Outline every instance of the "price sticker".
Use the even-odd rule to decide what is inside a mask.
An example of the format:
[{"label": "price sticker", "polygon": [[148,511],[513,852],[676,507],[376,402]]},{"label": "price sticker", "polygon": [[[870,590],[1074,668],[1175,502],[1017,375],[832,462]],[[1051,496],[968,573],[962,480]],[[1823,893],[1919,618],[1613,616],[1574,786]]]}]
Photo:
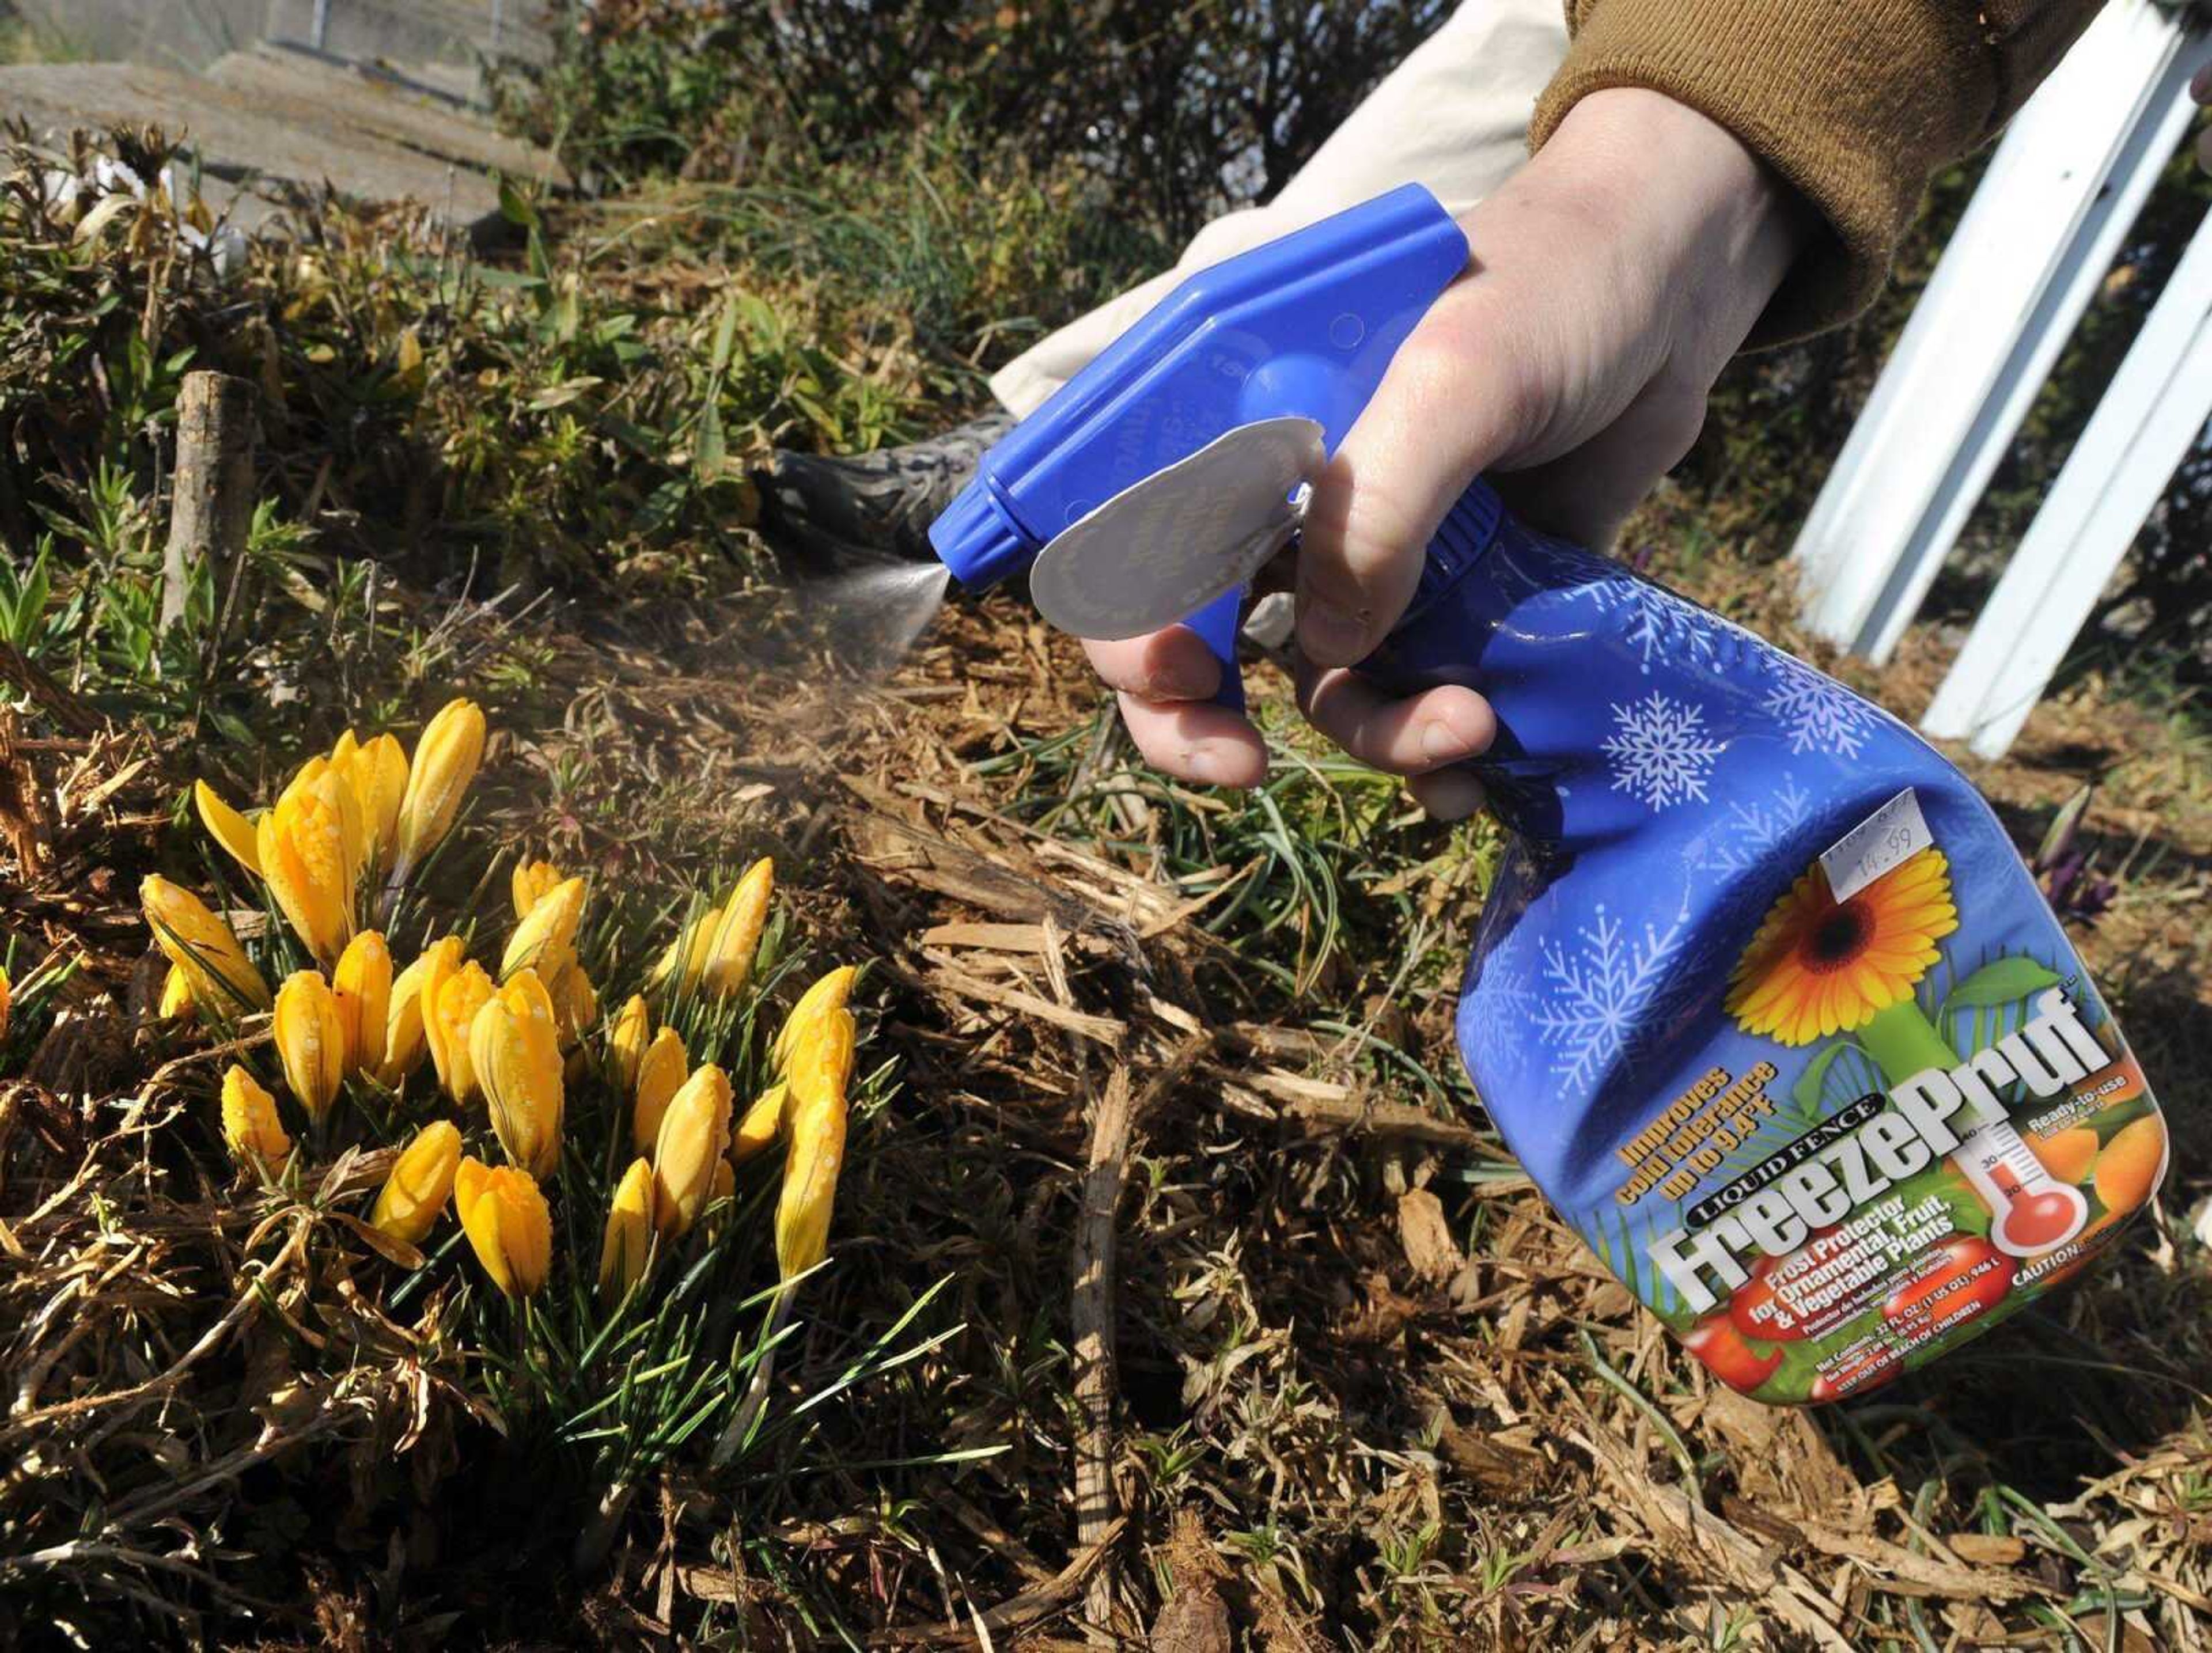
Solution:
[{"label": "price sticker", "polygon": [[1834,900],[1842,903],[1934,842],[1913,790],[1906,788],[1885,803],[1875,813],[1857,825],[1820,857]]}]

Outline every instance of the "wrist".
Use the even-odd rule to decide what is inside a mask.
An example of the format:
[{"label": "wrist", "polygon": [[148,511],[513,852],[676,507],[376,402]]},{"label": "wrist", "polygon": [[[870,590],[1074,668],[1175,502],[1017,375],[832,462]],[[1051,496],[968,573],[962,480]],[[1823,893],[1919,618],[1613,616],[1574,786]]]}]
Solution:
[{"label": "wrist", "polygon": [[1740,347],[1814,232],[1818,218],[1801,196],[1726,128],[1692,107],[1655,91],[1626,86],[1592,93],[1574,104],[1530,167],[1549,171],[1555,184],[1585,191],[1647,277],[1656,279],[1668,299],[1679,349],[1709,360],[1712,372]]}]

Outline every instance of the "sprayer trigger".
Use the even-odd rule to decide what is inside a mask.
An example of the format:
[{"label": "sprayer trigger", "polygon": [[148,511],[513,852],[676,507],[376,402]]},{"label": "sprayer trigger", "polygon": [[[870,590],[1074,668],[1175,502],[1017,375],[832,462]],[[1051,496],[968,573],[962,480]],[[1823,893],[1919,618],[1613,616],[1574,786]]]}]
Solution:
[{"label": "sprayer trigger", "polygon": [[1054,626],[1076,635],[1103,641],[1140,635],[1181,620],[1247,583],[1291,538],[1302,521],[1304,498],[1326,462],[1322,427],[1311,419],[1285,415],[1235,427],[1200,450],[1124,489],[1054,538],[1037,556],[1030,574],[1030,592],[1039,611]]}]

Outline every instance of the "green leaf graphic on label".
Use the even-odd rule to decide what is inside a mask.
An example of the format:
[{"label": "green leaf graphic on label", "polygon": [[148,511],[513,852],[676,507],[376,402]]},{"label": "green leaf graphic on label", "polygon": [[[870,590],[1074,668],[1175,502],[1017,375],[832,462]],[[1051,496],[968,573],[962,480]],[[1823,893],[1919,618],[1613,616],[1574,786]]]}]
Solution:
[{"label": "green leaf graphic on label", "polygon": [[1809,1118],[1818,1118],[1827,1071],[1849,1047],[1838,1042],[1826,1048],[1808,1065],[1792,1086],[1791,1094],[1802,1114]]},{"label": "green leaf graphic on label", "polygon": [[1991,1008],[2013,1004],[2045,988],[2058,985],[2060,978],[2038,961],[2023,954],[2000,958],[1977,970],[1959,985],[1944,1003],[1944,1012]]}]

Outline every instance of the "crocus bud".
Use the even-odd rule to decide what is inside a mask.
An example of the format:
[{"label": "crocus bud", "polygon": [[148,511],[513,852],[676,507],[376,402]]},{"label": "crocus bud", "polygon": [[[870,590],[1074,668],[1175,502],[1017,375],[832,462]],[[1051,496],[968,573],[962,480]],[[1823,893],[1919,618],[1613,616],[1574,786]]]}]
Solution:
[{"label": "crocus bud", "polygon": [[787,1073],[793,1111],[832,1103],[842,1107],[846,1102],[854,1066],[857,1030],[852,1012],[841,1007],[822,1013],[795,1046]]},{"label": "crocus bud", "polygon": [[142,906],[157,945],[190,981],[194,1000],[203,1008],[225,1017],[234,1017],[246,1011],[267,1011],[273,1002],[269,988],[229,928],[192,895],[156,874],[145,878],[141,884]]},{"label": "crocus bud", "polygon": [[404,878],[441,842],[452,825],[482,758],[486,731],[483,712],[472,702],[459,697],[448,703],[431,720],[416,744],[399,811],[397,829],[396,876]]},{"label": "crocus bud", "polygon": [[701,1066],[671,1100],[660,1124],[653,1153],[655,1222],[661,1232],[677,1237],[689,1231],[709,1202],[716,1165],[724,1162],[729,1142],[732,1090],[725,1073],[713,1063]]},{"label": "crocus bud", "polygon": [[366,930],[356,935],[339,958],[332,980],[345,1032],[348,1073],[380,1071],[385,1059],[390,1004],[393,982],[392,957],[381,933]]},{"label": "crocus bud", "polygon": [[204,827],[221,847],[246,870],[258,877],[260,871],[255,823],[221,798],[205,781],[195,781],[193,791],[197,809]]},{"label": "crocus bud", "polygon": [[634,1091],[640,1064],[652,1035],[650,1012],[642,994],[633,994],[618,1013],[608,1036],[605,1073],[611,1084],[625,1093]]},{"label": "crocus bud", "polygon": [[562,882],[562,875],[550,860],[540,860],[534,861],[519,861],[510,875],[510,890],[515,916],[518,921],[526,918],[541,898]]},{"label": "crocus bud", "polygon": [[[347,781],[320,758],[313,760],[257,824],[257,850],[261,872],[288,921],[319,962],[327,965],[335,960],[352,934],[353,881],[359,869],[358,806]],[[354,817],[354,833],[349,834],[348,813]]]},{"label": "crocus bud", "polygon": [[598,1022],[600,1006],[597,990],[580,961],[571,953],[567,963],[547,988],[554,1006],[556,1026],[564,1053],[577,1046],[584,1031]]},{"label": "crocus bud", "polygon": [[158,1019],[165,1021],[188,1018],[194,1014],[196,1006],[189,978],[180,968],[173,963],[167,971],[156,1013]]},{"label": "crocus bud", "polygon": [[553,1008],[548,994],[534,971],[525,969],[500,988],[477,1012],[469,1037],[470,1060],[486,1098],[495,1133],[511,1163],[542,1180],[558,1164],[564,1097],[562,1068]]},{"label": "crocus bud", "polygon": [[793,1008],[771,1046],[771,1067],[780,1071],[787,1064],[794,1047],[817,1017],[845,1006],[858,973],[857,967],[846,965],[830,970],[810,986]]},{"label": "crocus bud", "polygon": [[551,980],[574,957],[574,942],[582,909],[586,884],[581,878],[571,878],[556,885],[535,904],[518,925],[502,956],[501,975],[503,980],[525,969],[536,969],[543,980]]},{"label": "crocus bud", "polygon": [[795,1104],[791,1113],[791,1143],[775,1216],[775,1237],[780,1276],[787,1281],[816,1266],[825,1256],[835,1195],[845,1146],[848,1112],[842,1098]]},{"label": "crocus bud", "polygon": [[386,732],[363,744],[354,757],[355,790],[361,799],[370,867],[380,871],[389,867],[396,848],[398,817],[410,776],[406,752],[395,737]]},{"label": "crocus bud", "polygon": [[5,967],[0,967],[0,1041],[4,1041],[9,1025],[12,1006],[12,988]]},{"label": "crocus bud", "polygon": [[684,1083],[689,1072],[688,1056],[682,1039],[674,1028],[663,1026],[649,1043],[639,1065],[633,1097],[633,1141],[636,1152],[649,1156],[653,1152],[663,1116],[671,1099]]},{"label": "crocus bud", "polygon": [[422,994],[424,1034],[442,1089],[458,1103],[465,1105],[475,1097],[478,1086],[471,1047],[471,1031],[478,1012],[494,996],[495,986],[481,965],[471,959],[453,966],[435,959],[425,976]]},{"label": "crocus bud", "polygon": [[721,909],[709,906],[684,927],[651,971],[649,981],[656,985],[673,980],[678,994],[688,994],[698,985],[711,954],[714,940],[720,924]]},{"label": "crocus bud", "polygon": [[395,1087],[415,1071],[428,1051],[423,1013],[423,991],[434,963],[449,971],[459,966],[465,946],[459,938],[448,935],[434,944],[398,975],[390,991],[384,1040],[384,1055],[375,1077],[388,1088]]},{"label": "crocus bud", "polygon": [[234,1156],[242,1163],[258,1162],[270,1171],[280,1170],[289,1159],[293,1144],[281,1123],[275,1098],[242,1067],[233,1063],[226,1071],[222,1086],[221,1108],[223,1138]]},{"label": "crocus bud", "polygon": [[604,1236],[598,1283],[601,1293],[617,1297],[625,1295],[647,1270],[653,1234],[653,1179],[651,1166],[644,1158],[634,1159],[617,1185],[611,1198]]},{"label": "crocus bud", "polygon": [[375,1201],[370,1219],[374,1227],[410,1245],[420,1246],[451,1198],[463,1149],[459,1131],[451,1121],[437,1121],[423,1127],[401,1152]]},{"label": "crocus bud", "polygon": [[733,1131],[731,1158],[734,1164],[742,1165],[769,1149],[782,1132],[787,1105],[787,1085],[781,1080],[764,1090],[746,1109]]},{"label": "crocus bud", "polygon": [[739,994],[749,981],[760,939],[767,921],[774,892],[773,861],[763,857],[749,868],[724,904],[711,939],[702,977],[708,993],[726,999]]},{"label": "crocus bud", "polygon": [[543,1286],[550,1271],[552,1237],[550,1210],[535,1182],[524,1171],[508,1167],[489,1167],[471,1157],[462,1158],[454,1176],[453,1198],[465,1232],[485,1273],[501,1292],[510,1297],[531,1297]]},{"label": "crocus bud", "polygon": [[343,1021],[335,994],[319,970],[297,971],[283,983],[276,996],[273,1036],[288,1086],[313,1121],[319,1122],[337,1098],[346,1069],[346,1041]]}]

